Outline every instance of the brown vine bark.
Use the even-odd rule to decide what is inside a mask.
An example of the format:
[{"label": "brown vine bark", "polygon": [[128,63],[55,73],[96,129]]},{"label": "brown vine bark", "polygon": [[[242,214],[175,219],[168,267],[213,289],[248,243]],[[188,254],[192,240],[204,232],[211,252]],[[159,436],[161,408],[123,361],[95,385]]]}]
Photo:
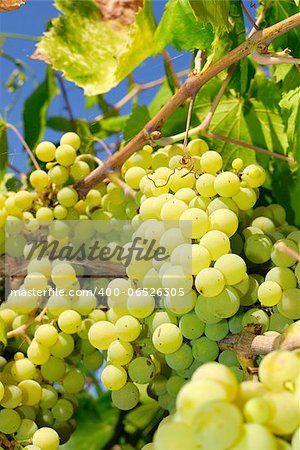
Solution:
[{"label": "brown vine bark", "polygon": [[83,180],[75,185],[80,197],[84,197],[90,189],[104,179],[107,173],[116,171],[134,152],[138,150],[152,138],[152,133],[159,131],[164,123],[171,115],[175,111],[189,98],[195,96],[202,86],[215,76],[233,64],[239,61],[250,54],[253,49],[261,53],[266,52],[268,45],[275,39],[300,25],[300,12],[286,19],[263,30],[258,31],[249,38],[242,44],[217,61],[212,64],[206,71],[199,74],[192,74],[175,94],[135,137],[120,150],[107,159],[106,162],[97,168]]}]

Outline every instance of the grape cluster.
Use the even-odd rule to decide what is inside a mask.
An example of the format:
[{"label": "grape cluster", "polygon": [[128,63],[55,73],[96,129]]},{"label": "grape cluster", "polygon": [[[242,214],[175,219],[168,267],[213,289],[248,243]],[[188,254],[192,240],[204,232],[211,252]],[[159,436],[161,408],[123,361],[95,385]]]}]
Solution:
[{"label": "grape cluster", "polygon": [[[174,450],[184,448],[194,449],[237,450],[295,450],[299,449],[300,429],[300,421],[299,412],[300,366],[299,353],[282,350],[277,350],[272,352],[263,359],[259,368],[259,379],[248,380],[239,384],[230,370],[225,366],[215,362],[206,363],[195,371],[191,380],[182,387],[177,396],[175,412],[162,421],[154,437],[154,442],[144,446],[142,450]],[[290,325],[289,332],[299,334],[300,321]]]},{"label": "grape cluster", "polygon": [[[97,312],[93,311],[90,316],[84,313],[66,309],[58,304],[57,308],[49,306],[44,315],[40,315],[33,319],[28,314],[28,308],[24,307],[22,314],[18,307],[17,311],[7,307],[0,310],[0,317],[5,325],[9,340],[7,347],[1,352],[0,361],[0,433],[12,436],[14,440],[25,446],[32,442],[36,450],[54,450],[69,439],[75,428],[76,423],[74,418],[78,405],[78,397],[85,384],[85,375],[75,367],[80,360],[86,370],[96,370],[102,366],[103,356],[89,344],[87,337],[87,328],[94,322]],[[101,318],[106,315],[101,311],[97,318]]]},{"label": "grape cluster", "polygon": [[[291,448],[281,439],[295,432],[294,443],[298,435],[294,408],[284,419],[278,408],[283,408],[285,415],[287,402],[294,404],[299,388],[299,365],[297,353],[275,352],[260,361],[260,381],[244,381],[244,367],[233,349],[219,350],[228,334],[238,334],[251,324],[257,325],[261,333],[275,335],[283,332],[300,318],[300,264],[298,258],[300,247],[300,231],[287,224],[284,209],[279,205],[254,208],[266,177],[264,169],[256,164],[245,166],[240,158],[233,160],[231,170],[224,170],[221,154],[211,150],[203,139],[194,139],[187,145],[185,158],[183,145],[170,145],[154,151],[148,144],[128,159],[121,169],[121,180],[114,176],[89,191],[84,200],[80,199],[74,185],[89,174],[96,160],[90,155],[79,155],[80,139],[75,133],[65,133],[57,147],[50,142],[43,142],[34,150],[42,168],[31,173],[29,179],[32,189],[0,194],[0,252],[19,258],[28,251],[22,230],[35,237],[48,226],[48,242],[58,239],[62,246],[67,243],[75,246],[84,240],[89,243],[95,231],[100,231],[112,247],[121,243],[126,249],[136,236],[147,241],[153,239],[170,254],[168,261],[150,260],[133,260],[126,267],[126,278],[82,279],[85,269],[69,262],[52,261],[46,256],[41,260],[31,259],[20,290],[43,289],[52,286],[65,290],[65,295],[33,298],[9,295],[5,304],[0,306],[0,322],[4,322],[9,344],[0,348],[0,432],[29,450],[53,450],[68,440],[74,429],[78,397],[85,385],[85,373],[101,369],[101,383],[111,391],[114,405],[123,410],[130,410],[138,404],[145,385],[149,396],[172,415],[162,423],[154,439],[145,449],[194,448],[249,450],[248,440],[257,435],[253,448],[274,450]],[[92,295],[82,297],[68,294],[68,288],[90,288],[95,285],[109,287],[106,308],[99,307],[99,299]],[[116,219],[124,220],[125,243],[110,231]],[[288,368],[273,377],[271,367],[279,367],[280,361]],[[74,221],[73,232],[67,221]],[[158,295],[149,294],[152,288]]]},{"label": "grape cluster", "polygon": [[[147,384],[149,395],[157,399],[162,407],[170,411],[174,409],[175,399],[179,389],[200,365],[208,361],[216,360],[230,367],[241,382],[243,375],[237,356],[231,349],[220,352],[218,343],[230,333],[238,334],[249,324],[259,325],[263,333],[279,333],[300,316],[296,301],[299,297],[298,281],[290,268],[295,296],[293,306],[295,313],[291,317],[280,305],[282,298],[277,296],[277,303],[266,303],[264,295],[270,274],[281,270],[271,257],[271,250],[277,238],[292,233],[295,239],[299,232],[285,223],[285,211],[278,205],[253,210],[258,196],[257,188],[265,181],[265,172],[260,166],[252,165],[243,169],[243,161],[239,159],[232,161],[232,171],[222,171],[222,157],[209,149],[203,140],[193,140],[187,148],[193,162],[193,171],[182,166],[182,145],[168,146],[153,154],[151,160],[148,146],[128,160],[122,168],[123,176],[129,186],[142,192],[139,214],[133,219],[138,234],[143,237],[153,237],[171,252],[170,262],[159,264],[155,261],[147,266],[127,270],[128,280],[116,280],[112,283],[129,284],[135,276],[141,289],[155,285],[157,289],[177,285],[184,286],[188,295],[184,298],[167,296],[156,306],[153,299],[141,297],[135,300],[140,308],[132,307],[133,300],[126,297],[112,299],[107,324],[97,324],[99,336],[104,334],[104,326],[111,330],[111,341],[103,343],[91,341],[94,346],[107,352],[107,364],[102,377],[103,384],[113,391],[113,400],[121,407],[117,400],[118,392],[122,397],[132,383]],[[257,233],[271,243],[269,260],[252,261],[249,249],[259,256],[264,250],[248,241],[255,227]],[[131,347],[124,343],[117,329],[120,322],[133,321],[138,331],[137,337],[131,339]],[[273,230],[265,229],[263,224],[265,211],[272,215]],[[122,358],[114,358],[113,349],[122,352]],[[296,272],[295,259],[290,258],[290,264]],[[113,372],[116,376],[116,384],[112,384]],[[155,162],[158,157],[160,165],[156,168]],[[192,222],[191,231],[185,225]],[[290,293],[283,290],[282,296]],[[137,390],[133,396],[137,401]]]},{"label": "grape cluster", "polygon": [[108,220],[113,217],[119,219],[131,219],[136,213],[139,202],[138,198],[132,198],[130,189],[126,191],[121,181],[116,177],[114,182],[98,185],[95,189],[90,189],[85,199],[80,200],[77,192],[74,188],[74,183],[81,180],[88,175],[96,163],[101,164],[101,161],[91,155],[78,155],[77,152],[80,146],[80,139],[77,134],[70,132],[63,135],[57,148],[53,143],[46,141],[39,144],[35,151],[37,157],[43,165],[44,169],[32,171],[28,179],[33,190],[21,190],[17,192],[10,191],[0,195],[0,253],[4,253],[4,245],[5,241],[4,228],[7,220],[15,230],[15,238],[5,250],[11,252],[20,245],[18,233],[18,220],[26,221],[29,230],[36,231],[41,224],[56,220],[83,220],[87,219],[102,220]]}]

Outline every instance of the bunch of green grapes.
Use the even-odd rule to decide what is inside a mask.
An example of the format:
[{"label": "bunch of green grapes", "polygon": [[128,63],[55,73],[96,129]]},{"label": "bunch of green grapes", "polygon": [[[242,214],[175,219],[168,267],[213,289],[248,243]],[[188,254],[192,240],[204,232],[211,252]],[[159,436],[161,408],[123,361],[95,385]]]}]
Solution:
[{"label": "bunch of green grapes", "polygon": [[247,227],[243,230],[244,242],[244,248],[243,253],[250,269],[258,271],[262,276],[258,279],[259,283],[257,295],[260,305],[263,307],[280,314],[287,319],[296,320],[300,318],[299,302],[300,294],[300,231],[295,227],[289,225],[286,221],[286,217],[285,210],[279,205],[272,205],[267,207],[260,207],[253,210]]},{"label": "bunch of green grapes", "polygon": [[[93,324],[106,319],[106,314],[97,308],[97,299],[93,296],[69,298],[66,288],[78,282],[75,271],[71,264],[63,262],[51,262],[48,258],[32,259],[29,263],[23,285],[19,288],[23,295],[19,297],[17,292],[11,293],[0,309],[0,320],[7,335],[7,345],[0,348],[0,433],[4,433],[11,442],[16,442],[27,449],[42,450],[56,450],[59,445],[68,441],[76,426],[75,416],[78,406],[78,398],[85,385],[85,374],[98,370],[103,364],[103,355],[88,342],[88,330]],[[54,294],[47,298],[34,298],[23,296],[27,289],[44,289],[50,283],[57,287],[66,289],[66,295],[58,297]],[[78,369],[79,361],[84,371]],[[39,302],[44,302],[43,310]]]},{"label": "bunch of green grapes", "polygon": [[[299,449],[300,433],[299,398],[300,362],[298,353],[282,350],[276,350],[264,357],[259,368],[258,379],[249,380],[238,384],[236,379],[230,370],[224,365],[214,362],[204,364],[195,371],[190,381],[180,388],[176,401],[176,408],[173,414],[163,420],[155,434],[153,443],[147,444],[142,450],[174,450],[183,448],[196,449],[203,448],[219,450],[290,450],[295,450]],[[299,335],[299,322],[290,326],[298,328]]]},{"label": "bunch of green grapes", "polygon": [[[252,165],[242,170],[243,160],[233,160],[233,171],[222,171],[222,158],[218,153],[208,150],[207,144],[201,140],[193,140],[188,147],[188,152],[194,161],[192,170],[182,166],[182,145],[168,146],[153,153],[148,145],[138,152],[125,163],[122,169],[123,178],[129,186],[142,193],[140,211],[132,220],[137,235],[147,239],[153,238],[170,252],[170,260],[166,262],[153,261],[133,263],[127,268],[128,280],[113,280],[114,285],[122,286],[124,291],[133,285],[147,289],[154,286],[158,291],[165,288],[184,287],[185,297],[167,295],[157,304],[151,296],[120,297],[110,299],[107,324],[96,324],[90,331],[91,344],[106,352],[107,363],[102,376],[103,384],[113,392],[112,398],[117,406],[126,409],[138,402],[138,392],[131,383],[147,384],[149,396],[157,399],[163,408],[172,412],[178,390],[200,365],[208,361],[218,360],[231,368],[240,382],[244,377],[236,354],[231,349],[220,352],[218,343],[229,333],[240,333],[245,326],[253,323],[261,326],[263,333],[277,333],[282,331],[291,323],[291,319],[277,310],[265,310],[259,299],[260,286],[264,279],[260,272],[248,274],[251,265],[243,250],[246,245],[242,228],[249,229],[248,221],[258,196],[258,188],[265,180],[264,170],[260,166]],[[128,321],[135,327],[137,336],[131,336],[129,343],[118,333],[119,324]],[[96,337],[104,336],[106,328],[110,330],[110,340],[104,343]],[[283,216],[282,207],[273,204],[273,215]],[[132,403],[127,394],[127,388],[132,394]]]},{"label": "bunch of green grapes", "polygon": [[95,310],[90,314],[78,312],[73,309],[68,310],[59,304],[50,304],[42,318],[30,319],[25,307],[22,312],[7,308],[1,309],[0,316],[5,324],[8,338],[7,347],[1,350],[0,363],[0,432],[22,445],[35,445],[42,450],[54,450],[69,439],[75,428],[76,424],[74,417],[78,406],[78,397],[85,385],[85,376],[76,366],[80,360],[87,373],[99,369],[103,361],[102,355],[89,344],[87,337],[87,330],[97,320],[102,320],[105,316],[104,312]]},{"label": "bunch of green grapes", "polygon": [[[220,351],[220,343],[229,334],[239,334],[250,324],[258,324],[264,334],[281,333],[299,317],[300,267],[297,258],[300,242],[299,230],[286,224],[285,210],[279,205],[253,209],[266,176],[263,168],[255,164],[244,167],[242,159],[234,159],[231,170],[224,170],[221,154],[209,149],[207,143],[200,139],[192,140],[187,147],[188,158],[183,159],[183,145],[166,146],[155,151],[147,145],[130,157],[122,167],[121,176],[90,190],[84,199],[80,199],[74,185],[90,173],[93,156],[77,155],[81,139],[74,133],[66,133],[57,147],[48,141],[40,143],[34,151],[44,170],[33,170],[29,178],[32,190],[0,194],[0,251],[16,258],[27,257],[26,235],[38,239],[44,232],[48,243],[58,240],[60,248],[69,245],[76,248],[83,243],[92,243],[98,232],[111,249],[120,244],[126,250],[137,237],[144,245],[151,240],[168,252],[168,260],[133,260],[125,267],[123,276],[115,276],[113,281],[88,278],[89,270],[82,265],[50,260],[47,253],[41,260],[33,258],[28,264],[27,273],[19,289],[26,292],[35,289],[45,290],[50,286],[64,290],[63,296],[41,294],[35,297],[10,295],[0,309],[0,319],[4,322],[8,338],[0,360],[0,431],[30,450],[55,450],[59,444],[67,441],[74,429],[77,398],[84,386],[84,376],[77,366],[96,372],[105,362],[101,375],[102,384],[112,392],[112,401],[119,409],[130,410],[139,403],[142,385],[146,386],[148,395],[173,415],[161,425],[154,442],[154,449],[198,448],[231,449],[248,449],[246,441],[259,432],[265,447],[271,449],[273,429],[260,423],[252,427],[242,410],[238,385],[247,386],[242,368],[235,352],[231,350]],[[110,288],[106,306],[99,309],[100,299],[95,296],[69,295],[69,289],[101,287]],[[225,381],[204,376],[202,387],[198,385],[198,374],[208,366],[208,373],[216,371]],[[195,429],[190,430],[198,407],[204,411],[195,422]],[[117,219],[124,220],[122,231],[114,231]],[[262,368],[260,386],[266,383]],[[182,443],[177,434],[191,441]],[[175,426],[182,430],[173,433]]]},{"label": "bunch of green grapes", "polygon": [[[76,133],[70,132],[63,135],[58,147],[48,141],[41,142],[35,149],[35,153],[43,169],[32,171],[29,177],[31,191],[25,190],[0,194],[0,254],[4,254],[5,250],[13,254],[22,246],[22,236],[18,236],[18,220],[27,221],[29,231],[35,231],[45,223],[55,220],[108,220],[113,217],[119,219],[130,219],[135,216],[139,205],[139,196],[132,195],[132,190],[116,177],[114,182],[103,183],[89,190],[84,200],[80,200],[77,192],[74,188],[75,183],[87,176],[96,162],[100,164],[102,163],[91,155],[77,155],[80,148],[80,138]],[[15,239],[5,243],[5,234],[4,230],[7,220],[11,223],[10,227],[14,229]]]}]

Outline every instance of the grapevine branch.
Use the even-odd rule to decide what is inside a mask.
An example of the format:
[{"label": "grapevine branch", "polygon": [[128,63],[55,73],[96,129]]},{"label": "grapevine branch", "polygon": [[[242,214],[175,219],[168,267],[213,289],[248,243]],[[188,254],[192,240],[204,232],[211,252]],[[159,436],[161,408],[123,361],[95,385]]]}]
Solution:
[{"label": "grapevine branch", "polygon": [[107,170],[113,171],[119,169],[126,160],[135,152],[148,142],[149,137],[153,132],[157,132],[171,115],[175,111],[189,98],[194,96],[201,88],[206,83],[215,76],[227,68],[236,63],[250,54],[254,48],[265,48],[276,38],[299,26],[300,26],[300,12],[278,23],[257,32],[243,43],[215,62],[206,70],[199,74],[192,74],[174,95],[134,138],[130,141],[120,150],[107,159],[105,164],[101,165],[92,172],[83,180],[76,184],[76,188],[80,196],[84,197],[90,188],[96,185],[106,177]]},{"label": "grapevine branch", "polygon": [[254,357],[260,355],[265,355],[279,349],[292,351],[300,348],[300,336],[298,332],[292,333],[284,332],[279,335],[264,335],[260,334],[259,326],[254,326],[254,329],[250,326],[238,334],[230,334],[223,339],[219,344],[221,350],[225,350],[229,349],[237,352],[242,357]]},{"label": "grapevine branch", "polygon": [[33,153],[30,148],[26,142],[23,138],[21,134],[15,126],[9,123],[5,123],[6,127],[12,130],[16,135],[19,140],[20,141],[27,152],[35,168],[39,171],[40,167]]},{"label": "grapevine branch", "polygon": [[[208,129],[211,123],[214,114],[218,106],[225,91],[229,85],[236,68],[237,64],[233,64],[233,65],[229,67],[228,72],[226,77],[223,81],[217,94],[213,102],[209,111],[201,124],[191,130],[187,129],[185,133],[180,133],[171,137],[164,138],[157,140],[157,144],[162,145],[166,145],[174,143],[185,138],[188,133],[188,137],[189,136],[201,134],[205,134],[204,131]],[[248,36],[251,37],[258,28],[259,30],[259,25],[263,19],[267,10],[270,5],[269,1],[265,6],[263,11],[258,18],[256,23],[253,27]],[[195,67],[196,73],[200,73],[201,69],[201,65],[202,51],[199,51],[195,59]],[[267,150],[261,149],[256,146],[250,146],[253,150],[260,151],[269,155],[272,153]],[[247,144],[241,143],[240,141],[239,145],[247,147]],[[275,152],[272,156],[276,157],[277,155]],[[283,156],[279,155],[279,159]],[[199,64],[199,69],[197,67]]]}]

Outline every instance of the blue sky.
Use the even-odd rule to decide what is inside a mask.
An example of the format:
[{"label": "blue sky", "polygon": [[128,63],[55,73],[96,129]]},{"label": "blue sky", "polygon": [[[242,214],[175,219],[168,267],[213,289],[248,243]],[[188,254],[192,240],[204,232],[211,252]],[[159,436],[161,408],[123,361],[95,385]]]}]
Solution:
[{"label": "blue sky", "polygon": [[[46,27],[47,22],[52,18],[57,16],[58,12],[50,0],[39,1],[35,0],[30,0],[26,5],[15,11],[0,13],[0,31],[4,32],[25,34],[36,37],[41,36]],[[16,104],[7,119],[22,132],[22,111],[24,102],[34,88],[34,84],[42,81],[45,75],[45,63],[38,61],[30,60],[29,56],[34,52],[35,42],[11,38],[6,38],[3,47],[4,51],[15,58],[25,61],[34,73],[34,77],[30,76],[23,88]],[[72,83],[65,81],[66,86],[69,96],[73,112],[75,117],[83,117],[91,121],[99,112],[97,108],[86,111],[83,91]],[[148,59],[133,73],[136,81],[143,83],[157,79],[164,75],[164,69],[162,57]],[[13,64],[5,59],[0,58],[0,112],[12,101],[12,95],[8,93],[4,85],[14,68]],[[27,155],[16,138],[11,133],[9,137],[10,151],[10,161],[20,169],[26,172],[27,164]],[[189,68],[192,56],[188,53],[180,53],[168,48],[176,71],[180,71]],[[49,110],[49,115],[64,115],[68,117],[62,96],[57,96],[52,103]],[[106,97],[111,103],[115,103],[126,94],[126,80],[107,94]],[[161,17],[166,1],[153,1],[154,14],[157,20]],[[156,89],[143,92],[139,97],[139,104],[147,104],[152,99]],[[50,140],[58,140],[59,134],[47,128],[45,137]],[[129,103],[121,112],[129,112],[131,107]]]}]

